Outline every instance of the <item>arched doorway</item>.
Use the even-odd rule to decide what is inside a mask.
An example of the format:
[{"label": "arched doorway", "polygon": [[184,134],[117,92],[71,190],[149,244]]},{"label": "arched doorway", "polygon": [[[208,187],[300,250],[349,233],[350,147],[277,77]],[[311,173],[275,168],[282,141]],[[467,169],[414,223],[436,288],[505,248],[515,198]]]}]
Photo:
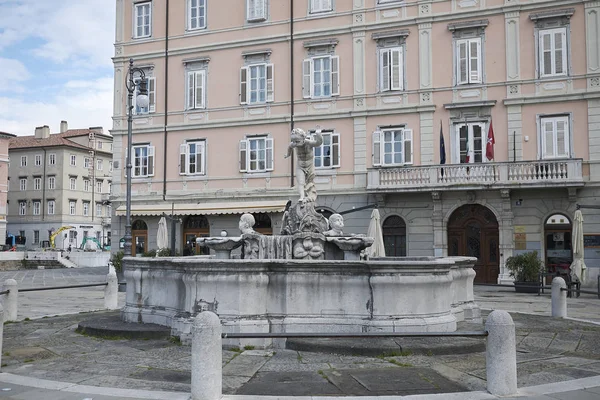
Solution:
[{"label": "arched doorway", "polygon": [[398,216],[391,216],[386,218],[382,226],[382,230],[385,250],[385,256],[407,256],[406,245],[406,225],[403,219]]},{"label": "arched doorway", "polygon": [[147,251],[147,240],[148,231],[146,223],[142,220],[135,220],[132,225],[132,256],[141,255]]},{"label": "arched doorway", "polygon": [[570,274],[570,266],[573,260],[572,253],[572,244],[571,240],[572,230],[572,226],[569,218],[562,214],[553,214],[545,222],[544,226],[545,246],[545,252],[544,259],[546,267],[549,272],[565,276]]},{"label": "arched doorway", "polygon": [[264,213],[255,213],[251,215],[253,215],[255,219],[255,224],[253,228],[255,231],[264,235],[272,235],[273,232],[272,227],[271,219],[268,214]]},{"label": "arched doorway", "polygon": [[186,218],[183,228],[184,246],[182,254],[184,256],[204,254],[206,255],[210,254],[210,250],[206,247],[197,246],[196,242],[196,238],[201,237],[206,237],[210,236],[210,228],[209,223],[206,217],[201,215],[194,215]]},{"label": "arched doorway", "polygon": [[477,261],[474,268],[476,273],[475,282],[480,283],[497,283],[499,272],[499,231],[496,216],[487,208],[476,203],[459,207],[451,216],[448,222],[448,256],[465,256],[476,257]]}]

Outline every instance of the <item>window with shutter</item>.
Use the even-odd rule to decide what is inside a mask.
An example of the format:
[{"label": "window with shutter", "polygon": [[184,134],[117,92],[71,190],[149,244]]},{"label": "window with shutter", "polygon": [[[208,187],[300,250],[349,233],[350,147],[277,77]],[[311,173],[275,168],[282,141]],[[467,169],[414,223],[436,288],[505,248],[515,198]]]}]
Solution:
[{"label": "window with shutter", "polygon": [[542,149],[541,155],[543,159],[560,158],[570,157],[570,139],[569,116],[555,116],[553,117],[546,117],[540,118],[541,149]]},{"label": "window with shutter", "polygon": [[339,56],[318,56],[303,60],[303,98],[319,98],[335,96],[339,95],[340,91],[339,60]]},{"label": "window with shutter", "polygon": [[188,30],[193,30],[206,28],[206,0],[187,0],[188,4]]},{"label": "window with shutter", "polygon": [[187,109],[205,109],[205,81],[206,83],[205,75],[206,71],[202,70],[198,71],[188,71],[188,88],[187,92],[188,94]]},{"label": "window with shutter", "polygon": [[386,166],[412,164],[413,157],[412,134],[412,130],[401,128],[387,128],[373,133],[373,165],[377,166],[381,165]]},{"label": "window with shutter", "polygon": [[481,38],[473,38],[473,39],[456,40],[456,82],[458,85],[465,84],[469,84],[482,83],[482,61]]},{"label": "window with shutter", "polygon": [[379,88],[381,92],[395,90],[403,90],[403,51],[402,47],[384,49],[380,50],[379,78],[380,86]]},{"label": "window with shutter", "polygon": [[248,91],[248,82],[247,84],[248,76],[248,69],[247,67],[243,67],[240,71],[240,103],[243,104],[247,104],[248,100],[247,89]]},{"label": "window with shutter", "polygon": [[185,175],[201,175],[205,174],[205,140],[192,140],[194,141],[189,141],[184,144],[180,145],[180,174]]},{"label": "window with shutter", "polygon": [[333,0],[310,0],[310,12],[313,13],[332,11],[333,9]]},{"label": "window with shutter", "polygon": [[338,133],[333,133],[333,131],[322,131],[323,143],[314,149],[314,167],[320,169],[326,169],[339,167],[340,163],[340,151],[339,147],[340,137]]},{"label": "window with shutter", "polygon": [[[145,177],[154,176],[154,169],[155,149],[153,146],[145,145],[137,145],[132,148],[133,157],[132,170],[132,177]],[[126,157],[126,164],[128,162]]]},{"label": "window with shutter", "polygon": [[147,82],[148,98],[148,107],[141,107],[137,106],[137,96],[139,93],[139,84],[140,78],[135,79],[136,90],[133,96],[133,105],[135,114],[146,114],[155,112],[156,108],[156,77],[146,77]]},{"label": "window with shutter", "polygon": [[263,21],[267,19],[267,0],[247,0],[247,21]]},{"label": "window with shutter", "polygon": [[273,170],[273,139],[266,137],[253,137],[240,141],[239,151],[240,172],[263,172]]},{"label": "window with shutter", "polygon": [[539,33],[538,56],[539,62],[539,77],[563,76],[567,75],[567,54],[566,31],[565,27],[560,28],[540,30]]},{"label": "window with shutter", "polygon": [[135,3],[134,6],[134,38],[142,38],[151,36],[152,12],[152,7],[151,2]]}]

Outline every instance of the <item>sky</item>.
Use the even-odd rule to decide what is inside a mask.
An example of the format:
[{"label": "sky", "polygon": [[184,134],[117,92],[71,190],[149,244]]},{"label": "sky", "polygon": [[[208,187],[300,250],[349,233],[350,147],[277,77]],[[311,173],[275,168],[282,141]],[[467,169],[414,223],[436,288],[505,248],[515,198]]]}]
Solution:
[{"label": "sky", "polygon": [[115,0],[0,0],[0,131],[22,136],[33,135],[37,126],[48,125],[53,133],[59,132],[60,120],[67,120],[70,129],[83,129],[95,126],[102,126],[106,134],[112,127],[113,91],[113,66],[111,58],[114,54],[115,24]]}]

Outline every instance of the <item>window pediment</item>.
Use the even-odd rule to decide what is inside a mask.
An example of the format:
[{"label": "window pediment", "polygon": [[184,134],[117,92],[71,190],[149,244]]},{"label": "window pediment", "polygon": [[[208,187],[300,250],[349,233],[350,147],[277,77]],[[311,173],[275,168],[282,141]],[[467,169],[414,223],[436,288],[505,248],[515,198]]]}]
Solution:
[{"label": "window pediment", "polygon": [[557,18],[566,18],[568,19],[574,14],[575,10],[574,8],[568,8],[566,9],[553,10],[542,12],[529,14],[530,20],[535,21],[546,19]]},{"label": "window pediment", "polygon": [[489,25],[489,20],[485,19],[480,20],[466,21],[465,22],[453,23],[447,25],[448,29],[453,32],[460,30],[471,29],[475,28],[484,29]]},{"label": "window pediment", "polygon": [[377,32],[372,34],[372,39],[378,41],[384,39],[404,39],[404,41],[409,34],[410,34],[410,30],[406,29],[401,29],[403,30],[397,30],[381,32]]},{"label": "window pediment", "polygon": [[329,47],[334,48],[339,42],[339,40],[334,38],[329,38],[331,39],[323,39],[311,41],[307,41],[303,42],[303,46],[308,49],[311,49],[317,47]]}]

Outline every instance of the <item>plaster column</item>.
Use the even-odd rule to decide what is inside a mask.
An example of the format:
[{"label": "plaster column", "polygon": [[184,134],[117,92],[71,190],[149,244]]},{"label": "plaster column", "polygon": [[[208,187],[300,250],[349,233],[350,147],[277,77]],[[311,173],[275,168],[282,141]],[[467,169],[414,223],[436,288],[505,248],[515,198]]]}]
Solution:
[{"label": "plaster column", "polygon": [[16,321],[18,313],[18,288],[16,280],[12,279],[5,280],[4,289],[10,291],[6,296],[4,303],[5,308],[4,313],[4,322],[9,321]]},{"label": "plaster column", "polygon": [[[419,135],[421,143],[420,156],[421,157],[420,164],[423,165],[434,165],[434,152],[439,152],[439,136],[434,135],[434,112],[422,112],[419,114],[420,118],[420,130]],[[436,137],[438,141],[436,146],[435,139]]]},{"label": "plaster column", "polygon": [[502,310],[496,310],[488,315],[486,322],[486,329],[488,332],[486,356],[487,389],[492,395],[501,396],[509,396],[517,393],[516,340],[515,325],[509,313]]},{"label": "plaster column", "polygon": [[[420,104],[423,105],[433,104],[433,95],[431,91],[432,87],[432,23],[430,22],[418,24],[419,34],[419,85],[421,93],[420,94]],[[424,16],[428,14],[422,14],[422,10],[426,9],[430,10],[429,4],[422,4],[420,7],[420,15]]]},{"label": "plaster column", "polygon": [[220,400],[222,396],[222,343],[221,334],[222,330],[220,321],[218,316],[212,312],[208,311],[204,311],[194,318],[192,333],[191,388],[192,400]]},{"label": "plaster column", "polygon": [[[587,74],[595,74],[600,73],[600,1],[589,1],[584,4],[585,12],[585,28],[586,58]],[[597,76],[594,78],[589,78],[587,83],[588,89],[596,90],[600,90],[600,81]]]},{"label": "plaster column", "polygon": [[[589,143],[588,141],[589,149],[590,171],[590,177],[595,177],[600,176],[600,100],[596,99],[591,99],[587,101],[588,107],[588,125]],[[600,81],[599,77],[595,78]]]},{"label": "plaster column", "polygon": [[552,317],[563,318],[567,318],[567,292],[560,289],[566,289],[567,287],[566,283],[564,279],[560,277],[556,277],[552,280],[551,291],[551,313]]},{"label": "plaster column", "polygon": [[355,117],[354,120],[354,188],[366,188],[367,184],[367,155],[371,154],[371,150],[367,148],[367,142],[366,119],[365,117]]},{"label": "plaster column", "polygon": [[441,198],[443,193],[435,191],[431,193],[433,202],[433,209],[432,218],[434,237],[434,257],[440,257],[447,256],[447,236],[444,227],[442,206],[443,206]]},{"label": "plaster column", "polygon": [[[522,107],[519,105],[511,105],[507,107],[508,129],[508,161],[523,161],[523,146],[522,123]],[[538,134],[535,132],[530,132],[529,136],[536,135]],[[530,140],[535,139],[534,137],[530,137]]]}]

